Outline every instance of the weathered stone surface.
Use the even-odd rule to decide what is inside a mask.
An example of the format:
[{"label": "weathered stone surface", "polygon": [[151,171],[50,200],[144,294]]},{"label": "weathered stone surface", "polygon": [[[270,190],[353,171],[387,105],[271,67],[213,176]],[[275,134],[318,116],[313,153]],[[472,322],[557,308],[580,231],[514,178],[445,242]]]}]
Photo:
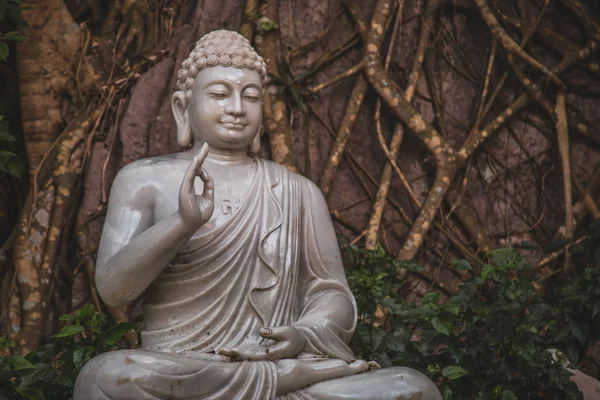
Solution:
[{"label": "weathered stone surface", "polygon": [[584,400],[595,400],[600,399],[600,382],[596,379],[578,370],[570,370],[574,375],[569,379],[575,383],[584,396]]}]

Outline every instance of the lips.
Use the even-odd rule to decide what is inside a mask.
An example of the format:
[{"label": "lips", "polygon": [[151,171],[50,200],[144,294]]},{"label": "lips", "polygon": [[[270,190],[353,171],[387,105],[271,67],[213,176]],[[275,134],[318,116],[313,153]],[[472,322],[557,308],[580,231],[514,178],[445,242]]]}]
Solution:
[{"label": "lips", "polygon": [[238,130],[243,130],[247,124],[246,123],[229,121],[221,122],[221,124],[225,127],[229,129]]}]

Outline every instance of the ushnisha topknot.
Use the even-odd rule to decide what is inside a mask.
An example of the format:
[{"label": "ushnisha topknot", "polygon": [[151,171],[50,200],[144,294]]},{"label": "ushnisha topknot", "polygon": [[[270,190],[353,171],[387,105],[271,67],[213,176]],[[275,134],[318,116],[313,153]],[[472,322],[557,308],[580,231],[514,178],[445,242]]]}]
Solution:
[{"label": "ushnisha topknot", "polygon": [[264,83],[266,76],[266,65],[262,57],[258,55],[247,39],[243,36],[235,31],[222,30],[216,30],[206,34],[198,40],[194,48],[191,52],[188,58],[183,61],[182,66],[178,73],[177,88],[185,93],[185,97],[187,101],[191,100],[192,93],[191,89],[194,83],[194,80],[199,71],[205,68],[218,65],[226,67],[232,66],[240,69],[245,68],[256,70],[260,75]]}]

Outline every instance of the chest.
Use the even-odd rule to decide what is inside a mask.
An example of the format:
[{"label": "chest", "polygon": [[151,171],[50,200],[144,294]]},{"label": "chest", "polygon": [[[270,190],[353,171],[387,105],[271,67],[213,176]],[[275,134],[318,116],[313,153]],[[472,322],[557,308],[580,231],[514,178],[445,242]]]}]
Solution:
[{"label": "chest", "polygon": [[[245,199],[253,184],[257,169],[256,164],[248,165],[231,166],[213,165],[207,163],[204,167],[213,179],[214,185],[214,211],[212,216],[208,223],[203,227],[203,230],[210,229],[220,225],[226,221],[238,211]],[[161,194],[157,199],[155,206],[154,213],[155,223],[177,211],[179,198],[179,190],[185,171],[182,171],[181,176],[174,178],[169,182],[165,182],[165,187],[161,189]],[[196,177],[194,184],[194,190],[199,197],[204,189],[204,185],[200,178]]]}]

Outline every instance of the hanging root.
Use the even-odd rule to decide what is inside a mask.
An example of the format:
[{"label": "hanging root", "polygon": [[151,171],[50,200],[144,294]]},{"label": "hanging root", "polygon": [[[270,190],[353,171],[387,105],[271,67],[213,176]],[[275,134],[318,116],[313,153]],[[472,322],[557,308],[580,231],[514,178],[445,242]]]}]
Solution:
[{"label": "hanging root", "polygon": [[[373,211],[369,223],[366,244],[366,249],[374,249],[377,242],[378,233],[389,190],[391,180],[392,164],[389,160],[396,159],[402,140],[404,129],[401,123],[398,123],[395,129],[391,140],[388,161],[385,165],[376,198]],[[414,96],[421,69],[429,43],[436,16],[435,10],[439,8],[441,2],[437,0],[431,0],[427,3],[426,16],[422,24],[416,53],[411,68],[405,93],[406,102],[409,104]],[[386,63],[389,64],[389,58],[393,44],[393,38],[392,40]],[[401,18],[401,9],[398,14],[398,18]],[[384,73],[387,73],[387,65],[384,68]],[[399,173],[401,180],[403,176]],[[382,40],[379,40],[380,47]]]},{"label": "hanging root", "polygon": [[333,179],[339,166],[352,130],[354,126],[360,107],[364,99],[368,86],[367,81],[361,74],[357,79],[353,89],[344,115],[334,142],[329,153],[324,171],[320,179],[319,186],[322,191],[326,196],[329,193]]},{"label": "hanging root", "polygon": [[379,0],[372,18],[367,42],[365,48],[366,74],[369,81],[381,97],[396,114],[425,145],[435,158],[437,166],[436,178],[431,191],[418,216],[398,257],[409,259],[414,258],[423,241],[424,236],[431,226],[432,221],[456,171],[456,156],[446,141],[423,117],[406,99],[394,82],[389,78],[379,57],[379,51],[383,38],[383,23],[390,12],[391,0]]},{"label": "hanging root", "polygon": [[600,41],[600,23],[593,18],[594,13],[586,7],[583,3],[578,0],[559,0],[574,12],[583,22],[585,26],[592,35],[595,41]]},{"label": "hanging root", "polygon": [[[297,172],[296,159],[294,151],[292,134],[287,110],[285,102],[283,98],[274,85],[273,87],[272,83],[267,85],[264,98],[264,117],[265,129],[269,137],[272,160],[283,165],[293,172]],[[258,52],[264,58],[268,69],[272,75],[279,76],[278,57],[277,30],[272,30],[268,32],[263,32],[261,40],[256,40],[255,45]],[[278,21],[277,5],[274,0],[269,0],[261,6],[261,14],[276,22]]]},{"label": "hanging root", "polygon": [[239,30],[242,35],[251,42],[252,42],[254,36],[255,24],[255,20],[259,14],[259,0],[246,0],[244,12],[244,17],[241,26]]},{"label": "hanging root", "polygon": [[315,94],[324,89],[336,83],[345,78],[353,75],[359,72],[363,69],[364,63],[361,61],[356,65],[344,72],[327,81],[313,86],[308,89],[311,93]]},{"label": "hanging root", "polygon": [[[556,130],[563,174],[565,210],[566,239],[573,239],[574,224],[573,218],[572,201],[571,170],[570,161],[569,141],[568,136],[568,127],[566,109],[566,97],[564,92],[558,92],[556,103]],[[570,270],[570,262],[569,258],[570,254],[567,250],[565,253],[565,270],[568,274]]]},{"label": "hanging root", "polygon": [[[358,114],[368,88],[368,84],[362,73],[360,74],[356,81],[349,100],[338,132],[336,136],[327,158],[326,165],[319,182],[319,186],[322,192],[327,195],[331,188],[331,184],[336,174]],[[356,13],[360,14],[361,22],[363,17],[361,12],[354,2],[345,1],[344,4],[351,14]],[[358,26],[358,30],[364,43],[366,39],[366,26],[363,24]],[[364,68],[364,62],[360,61],[359,65]]]},{"label": "hanging root", "polygon": [[[63,232],[69,223],[70,210],[75,206],[77,185],[82,171],[84,159],[84,142],[94,122],[100,117],[101,111],[97,110],[86,117],[82,116],[73,121],[57,140],[51,151],[42,162],[34,180],[44,179],[41,191],[31,190],[20,220],[14,251],[14,260],[18,290],[21,302],[21,330],[17,344],[20,352],[25,354],[37,347],[41,338],[47,308],[53,295],[52,289],[58,271],[56,267],[59,250],[64,243]],[[41,199],[41,202],[33,199]]]},{"label": "hanging root", "polygon": [[[579,193],[581,198],[584,202],[585,206],[590,213],[594,219],[600,219],[600,210],[592,196],[590,194],[589,190],[585,188],[576,176],[572,174],[572,180]],[[573,223],[575,226],[575,219],[573,216]]]},{"label": "hanging root", "polygon": [[474,0],[479,10],[482,17],[490,29],[492,33],[508,53],[517,55],[531,66],[541,71],[548,76],[551,81],[556,84],[559,88],[564,90],[566,88],[563,82],[551,71],[545,66],[531,56],[518,44],[514,41],[502,27],[493,13],[487,4],[485,0]]},{"label": "hanging root", "polygon": [[462,181],[455,180],[448,191],[447,198],[447,204],[451,206],[450,214],[454,213],[461,225],[475,241],[477,245],[477,251],[484,254],[488,253],[491,249],[491,241],[486,231],[480,223],[474,213],[472,208],[469,207],[464,198],[464,191],[466,191],[467,181],[466,175]]},{"label": "hanging root", "polygon": [[[366,64],[366,75],[368,80],[382,98],[396,114],[425,145],[435,158],[437,169],[435,181],[416,221],[412,228],[397,258],[406,259],[414,258],[423,241],[424,237],[431,225],[440,204],[445,196],[451,182],[454,178],[458,169],[464,166],[475,150],[495,132],[502,127],[507,120],[530,102],[527,94],[523,94],[512,104],[491,121],[481,130],[474,130],[470,133],[461,149],[456,154],[445,140],[414,108],[406,99],[394,82],[390,80],[379,57],[379,51],[384,34],[383,24],[391,8],[391,1],[381,0],[376,5],[370,27],[364,57]],[[591,42],[586,48],[572,54],[550,71],[546,75],[561,87],[562,85],[556,76],[577,62],[589,56],[590,52],[596,49],[596,42]],[[498,35],[499,42],[506,46],[506,41],[502,42],[502,35]],[[523,54],[514,49],[513,53],[517,54],[524,58]]]},{"label": "hanging root", "polygon": [[[378,241],[378,235],[385,207],[387,202],[387,198],[391,181],[392,168],[394,169],[413,200],[417,200],[415,204],[420,208],[421,204],[415,196],[408,182],[404,176],[396,162],[396,160],[403,137],[404,129],[401,123],[396,124],[389,148],[388,147],[382,131],[380,118],[381,108],[381,100],[378,98],[374,117],[378,140],[382,149],[388,160],[385,164],[380,180],[377,193],[375,199],[371,216],[368,223],[365,248],[369,250],[374,250]],[[384,69],[387,73],[391,59],[395,42],[398,34],[398,29],[402,20],[404,2],[402,1],[399,6],[395,23],[388,49]],[[410,73],[415,85],[418,78],[418,71],[420,67],[418,54],[420,53],[421,46],[428,46],[424,41],[420,40],[416,56],[411,71],[417,71],[417,74]],[[421,32],[428,30],[424,21]],[[422,34],[420,39],[426,36]],[[406,98],[409,102],[412,99]]]}]

